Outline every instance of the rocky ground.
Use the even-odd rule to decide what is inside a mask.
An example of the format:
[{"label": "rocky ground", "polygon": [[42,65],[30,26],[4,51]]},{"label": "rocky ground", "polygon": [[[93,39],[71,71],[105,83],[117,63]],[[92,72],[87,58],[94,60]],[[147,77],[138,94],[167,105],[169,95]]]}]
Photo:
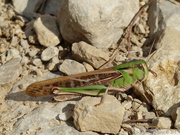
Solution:
[{"label": "rocky ground", "polygon": [[[89,3],[85,0],[78,2],[62,0],[52,1],[27,1],[23,3],[18,0],[12,0],[12,2],[0,0],[0,103],[0,134],[5,135],[24,135],[28,134],[33,135],[76,134],[81,135],[87,134],[91,135],[100,134],[117,134],[121,135],[136,134],[180,134],[180,94],[180,43],[180,30],[179,26],[180,22],[180,3],[177,1],[159,1],[153,0],[151,4],[141,13],[132,28],[132,32],[126,32],[125,29],[138,11],[141,6],[148,2],[145,0],[128,1],[114,0],[114,4],[108,0]],[[119,93],[116,98],[113,96],[108,96],[105,103],[99,107],[93,107],[101,99],[96,97],[86,97],[62,102],[54,101],[52,96],[42,97],[31,97],[26,95],[24,91],[30,83],[57,77],[61,75],[71,75],[94,70],[100,68],[102,64],[110,60],[110,56],[118,45],[121,45],[120,50],[114,60],[109,66],[120,64],[125,61],[136,59],[147,59],[149,68],[156,72],[157,77],[150,73],[145,83],[143,81],[143,88],[141,92],[149,98],[150,104],[146,103],[143,97],[140,97],[138,92],[130,90],[125,93]],[[154,52],[148,56],[152,43]],[[58,100],[56,96],[55,100]]]}]

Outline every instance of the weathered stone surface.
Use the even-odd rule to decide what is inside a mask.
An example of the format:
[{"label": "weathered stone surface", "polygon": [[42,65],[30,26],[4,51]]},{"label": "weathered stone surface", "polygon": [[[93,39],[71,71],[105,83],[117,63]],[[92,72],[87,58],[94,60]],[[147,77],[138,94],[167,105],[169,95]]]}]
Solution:
[{"label": "weathered stone surface", "polygon": [[62,0],[50,0],[46,1],[46,3],[42,6],[44,6],[43,11],[43,13],[49,14],[57,16],[58,14],[59,7],[61,6]]},{"label": "weathered stone surface", "polygon": [[166,117],[160,117],[158,118],[157,118],[152,121],[152,125],[155,126],[157,126],[159,128],[163,128],[170,129],[172,125],[172,122],[170,118]]},{"label": "weathered stone surface", "polygon": [[58,55],[59,51],[58,48],[50,46],[51,47],[49,47],[44,50],[43,51],[41,55],[41,59],[44,61],[48,61],[53,58],[53,57]]},{"label": "weathered stone surface", "polygon": [[[179,107],[175,110],[174,111],[171,115],[171,116],[174,121],[174,127],[178,129],[180,129],[180,107]],[[180,105],[179,104],[179,106],[180,106]]]},{"label": "weathered stone surface", "polygon": [[127,1],[121,0],[113,0],[115,1],[108,0],[90,1],[82,0],[63,0],[62,5],[60,8],[59,16],[58,21],[60,28],[61,33],[63,38],[67,41],[71,43],[83,41],[89,43],[98,48],[107,48],[118,41],[121,36],[122,32],[123,32],[122,27],[127,26],[131,20],[138,10],[138,1],[136,0]]},{"label": "weathered stone surface", "polygon": [[27,17],[32,19],[35,15],[34,11],[37,3],[38,3],[39,0],[32,0],[34,1],[28,0],[14,0],[12,1],[16,11],[17,12],[20,14],[21,14]]},{"label": "weathered stone surface", "polygon": [[92,132],[80,132],[73,128],[73,125],[67,126],[69,125],[63,124],[58,125],[56,126],[41,132],[36,135],[99,135],[98,133]]},{"label": "weathered stone surface", "polygon": [[19,52],[17,49],[13,48],[14,49],[9,49],[7,53],[6,61],[8,61],[16,57],[20,57]]},{"label": "weathered stone surface", "polygon": [[1,75],[0,80],[0,85],[3,85],[11,82],[16,80],[19,76],[21,72],[21,68],[22,68],[20,63],[21,59],[22,58],[16,57],[18,58],[15,58],[9,61],[0,67],[0,77]]},{"label": "weathered stone surface", "polygon": [[101,50],[96,48],[97,47],[94,47],[82,41],[83,42],[75,43],[73,44],[72,48],[73,56],[77,59],[84,61],[85,61],[94,67],[97,68],[99,67],[107,61],[109,60],[109,55]]},{"label": "weathered stone surface", "polygon": [[59,44],[60,42],[60,34],[57,26],[55,17],[49,15],[45,15],[40,17],[34,22],[34,28],[36,32],[38,39],[39,43],[44,46],[47,47],[51,46],[55,46]]},{"label": "weathered stone surface", "polygon": [[75,61],[73,60],[67,59],[63,61],[63,63],[59,66],[59,70],[64,73],[68,75],[76,74],[86,72],[86,71],[83,65],[82,64]]},{"label": "weathered stone surface", "polygon": [[66,121],[70,118],[71,118],[73,114],[73,110],[68,110],[68,111],[60,113],[58,116],[59,120]]},{"label": "weathered stone surface", "polygon": [[145,84],[146,91],[150,91],[149,95],[150,94],[153,93],[152,98],[153,98],[153,102],[152,103],[155,109],[160,110],[167,114],[167,115],[171,115],[171,111],[172,111],[174,105],[178,103],[180,100],[180,77],[179,79],[180,75],[180,61],[179,63],[180,57],[180,51],[176,50],[160,50],[150,59],[149,64],[150,69],[152,69],[157,75],[157,77],[153,76],[150,72]]},{"label": "weathered stone surface", "polygon": [[[81,134],[78,131],[72,128],[71,128],[64,123],[60,124],[59,120],[57,120],[58,115],[64,111],[72,110],[74,107],[75,101],[67,101],[69,102],[51,103],[46,102],[42,104],[38,107],[30,112],[26,112],[26,116],[22,117],[14,124],[12,133],[16,133],[14,134],[17,135],[24,133],[35,134],[36,131],[36,134],[46,134],[50,133],[52,135],[58,133],[64,134],[68,133],[73,134],[73,133],[77,133]],[[39,129],[38,131],[36,130]],[[49,132],[51,131],[52,133]],[[72,126],[72,123],[71,124]]]},{"label": "weathered stone surface", "polygon": [[[179,46],[180,40],[180,27],[176,24],[180,24],[180,7],[171,3],[168,1],[164,1],[160,3],[158,7],[156,4],[155,8],[150,17],[150,21],[154,18],[156,18],[157,19],[158,23],[154,22],[151,22],[151,29],[150,27],[152,37],[160,34],[161,36],[159,39],[157,45],[156,43],[156,48],[159,48],[156,53],[152,56],[148,63],[150,69],[157,73],[157,77],[154,76],[150,73],[145,84],[145,91],[149,93],[152,97],[153,100],[152,103],[155,109],[163,111],[167,116],[171,115],[173,109],[177,108],[178,107],[174,105],[180,102],[180,97],[180,54],[180,49],[179,51],[180,45]],[[160,17],[157,18],[157,16],[162,16]]]},{"label": "weathered stone surface", "polygon": [[[156,37],[156,38],[161,36],[162,35],[167,37],[169,38],[165,39],[169,43],[170,43],[169,47],[171,48],[171,44],[173,45],[174,41],[174,39],[176,43],[178,39],[177,38],[173,38],[173,36],[178,37],[179,33],[178,35],[173,33],[175,30],[180,31],[179,25],[180,21],[180,9],[179,5],[177,5],[169,1],[161,1],[160,3],[155,0],[154,0],[151,6],[150,7],[149,14],[150,14],[148,22],[151,27],[150,28],[150,37],[152,38]],[[172,29],[172,33],[167,35],[163,35],[167,33],[163,33],[165,28],[170,28]],[[158,48],[162,45],[160,45],[156,47]],[[178,42],[179,44],[179,41]]]},{"label": "weathered stone surface", "polygon": [[83,62],[84,67],[86,68],[87,72],[94,71],[94,68],[89,64],[85,62]]},{"label": "weathered stone surface", "polygon": [[143,118],[147,119],[151,119],[156,118],[156,114],[153,112],[146,112],[145,117]]},{"label": "weathered stone surface", "polygon": [[51,71],[57,71],[58,69],[57,65],[59,64],[59,60],[58,57],[53,57],[49,62],[47,65],[47,68]]},{"label": "weathered stone surface", "polygon": [[1,40],[0,49],[0,53],[6,52],[8,48],[8,45],[6,44],[2,41]]},{"label": "weathered stone surface", "polygon": [[21,39],[21,45],[23,48],[24,49],[28,49],[30,46],[27,40],[25,40]]},{"label": "weathered stone surface", "polygon": [[39,49],[31,49],[33,50],[28,50],[27,53],[28,53],[30,57],[35,57],[36,55],[39,51]]},{"label": "weathered stone surface", "polygon": [[110,133],[117,134],[120,129],[120,127],[122,123],[123,118],[125,109],[124,108],[117,99],[113,96],[108,95],[105,100],[104,103],[99,106],[95,107],[94,105],[98,104],[100,102],[101,98],[99,97],[85,97],[80,100],[75,106],[73,117],[74,119],[74,123],[77,129],[78,129],[81,131],[95,131],[103,133]]},{"label": "weathered stone surface", "polygon": [[37,58],[32,61],[32,62],[35,66],[40,67],[42,66],[42,62],[41,59]]}]

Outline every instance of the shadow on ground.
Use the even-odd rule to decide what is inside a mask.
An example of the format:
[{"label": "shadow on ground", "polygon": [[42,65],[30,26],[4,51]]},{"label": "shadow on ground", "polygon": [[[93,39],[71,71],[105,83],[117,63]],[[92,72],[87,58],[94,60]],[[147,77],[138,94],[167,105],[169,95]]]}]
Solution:
[{"label": "shadow on ground", "polygon": [[8,94],[5,98],[7,100],[22,101],[45,101],[48,102],[46,101],[51,102],[55,102],[53,100],[53,96],[39,97],[31,97],[26,95],[25,92],[26,91],[21,91],[23,92],[17,92]]}]

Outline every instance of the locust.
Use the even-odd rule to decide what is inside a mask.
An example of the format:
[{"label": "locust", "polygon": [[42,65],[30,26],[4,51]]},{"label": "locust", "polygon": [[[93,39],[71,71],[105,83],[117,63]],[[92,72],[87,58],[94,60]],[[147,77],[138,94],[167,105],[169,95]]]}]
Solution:
[{"label": "locust", "polygon": [[41,96],[56,95],[62,96],[62,98],[68,99],[78,95],[85,96],[83,95],[94,96],[102,96],[101,102],[98,105],[102,104],[107,94],[112,94],[116,92],[123,92],[131,88],[137,84],[138,82],[142,82],[147,78],[149,71],[154,74],[154,72],[149,69],[145,61],[140,59],[141,60],[136,60],[126,63],[118,65],[114,67],[107,68],[79,74],[60,77],[34,83],[27,87],[26,92],[27,95],[35,97]]}]

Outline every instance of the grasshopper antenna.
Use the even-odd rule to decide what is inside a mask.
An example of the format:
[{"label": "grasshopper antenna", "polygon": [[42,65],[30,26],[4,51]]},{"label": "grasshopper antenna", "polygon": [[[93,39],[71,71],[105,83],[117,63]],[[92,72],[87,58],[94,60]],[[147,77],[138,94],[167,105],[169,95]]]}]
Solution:
[{"label": "grasshopper antenna", "polygon": [[[151,47],[149,52],[148,57],[150,55],[155,44],[156,39],[154,39]],[[156,78],[157,76],[157,75],[153,70],[149,69],[148,69]],[[158,51],[153,52],[153,54],[147,59],[147,63],[150,59],[151,57],[152,59],[152,56]]]}]

